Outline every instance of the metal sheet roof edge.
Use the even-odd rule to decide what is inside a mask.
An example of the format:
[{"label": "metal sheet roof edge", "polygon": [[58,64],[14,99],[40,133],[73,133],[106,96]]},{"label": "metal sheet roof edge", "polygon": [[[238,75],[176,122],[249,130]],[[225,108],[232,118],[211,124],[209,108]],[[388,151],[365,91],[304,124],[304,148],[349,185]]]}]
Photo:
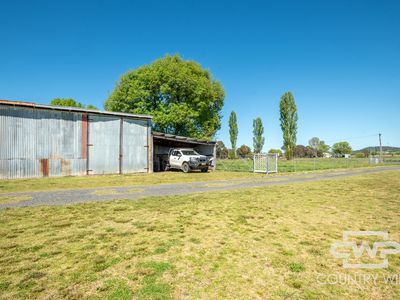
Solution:
[{"label": "metal sheet roof edge", "polygon": [[115,112],[95,110],[81,108],[73,107],[69,107],[55,106],[49,105],[37,104],[30,102],[13,101],[7,100],[0,100],[0,105],[17,106],[35,108],[51,110],[55,110],[75,112],[82,112],[94,114],[107,115],[122,116],[134,118],[145,119],[152,119],[152,116],[148,115],[144,115],[134,114]]},{"label": "metal sheet roof edge", "polygon": [[152,134],[154,138],[157,138],[167,140],[173,140],[181,142],[191,143],[202,144],[212,145],[216,144],[216,141],[197,140],[197,139],[186,137],[169,134],[167,134],[159,132],[152,131]]}]

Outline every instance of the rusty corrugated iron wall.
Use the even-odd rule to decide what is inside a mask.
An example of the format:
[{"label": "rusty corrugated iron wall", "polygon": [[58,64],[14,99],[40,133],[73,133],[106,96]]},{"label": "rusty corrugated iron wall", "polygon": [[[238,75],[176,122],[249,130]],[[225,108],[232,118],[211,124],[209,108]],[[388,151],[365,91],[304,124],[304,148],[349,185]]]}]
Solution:
[{"label": "rusty corrugated iron wall", "polygon": [[0,178],[23,178],[51,176],[81,175],[86,174],[86,158],[84,158],[82,148],[82,114],[59,111],[43,110],[6,106],[0,106]]},{"label": "rusty corrugated iron wall", "polygon": [[59,109],[53,110],[44,108],[39,110],[32,105],[20,106],[9,106],[0,104],[0,178],[4,179],[75,175],[149,172],[148,151],[151,121],[147,116],[144,121],[137,117],[131,118],[124,116],[114,116],[107,114],[63,110]]}]

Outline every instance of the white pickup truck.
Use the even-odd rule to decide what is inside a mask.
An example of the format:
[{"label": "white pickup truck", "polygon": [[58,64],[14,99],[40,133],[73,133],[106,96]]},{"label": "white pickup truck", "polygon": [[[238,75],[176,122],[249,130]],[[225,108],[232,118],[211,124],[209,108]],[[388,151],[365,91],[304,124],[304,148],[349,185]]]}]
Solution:
[{"label": "white pickup truck", "polygon": [[189,148],[182,148],[178,149],[170,149],[168,157],[168,169],[179,169],[186,173],[192,170],[198,169],[202,172],[207,172],[209,167],[212,163],[212,159],[209,159],[205,156],[198,153],[193,149]]}]

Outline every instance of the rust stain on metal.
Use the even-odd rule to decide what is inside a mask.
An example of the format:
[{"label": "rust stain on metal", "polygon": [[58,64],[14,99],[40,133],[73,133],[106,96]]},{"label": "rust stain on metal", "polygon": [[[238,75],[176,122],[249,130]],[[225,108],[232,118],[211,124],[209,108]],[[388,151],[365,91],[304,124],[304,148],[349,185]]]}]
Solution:
[{"label": "rust stain on metal", "polygon": [[82,158],[85,159],[87,158],[87,154],[88,138],[88,116],[85,114],[83,114],[82,117]]},{"label": "rust stain on metal", "polygon": [[62,159],[61,162],[61,173],[64,175],[71,175],[71,162],[68,160],[66,160]]},{"label": "rust stain on metal", "polygon": [[49,175],[49,160],[47,159],[40,159],[40,168],[41,172],[44,177],[48,177]]}]

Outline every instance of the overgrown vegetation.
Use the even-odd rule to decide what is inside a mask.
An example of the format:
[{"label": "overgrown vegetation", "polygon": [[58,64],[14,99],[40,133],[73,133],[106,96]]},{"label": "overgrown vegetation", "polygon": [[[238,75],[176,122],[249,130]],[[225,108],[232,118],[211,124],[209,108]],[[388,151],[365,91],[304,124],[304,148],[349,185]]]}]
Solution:
[{"label": "overgrown vegetation", "polygon": [[[318,284],[317,274],[353,274],[354,272],[343,269],[340,260],[333,258],[329,251],[332,243],[341,240],[343,230],[384,230],[389,232],[391,240],[400,241],[400,205],[400,172],[387,172],[373,175],[336,180],[182,196],[145,199],[137,201],[117,201],[56,207],[43,207],[0,210],[0,299],[24,299],[31,298],[54,299],[66,298],[71,299],[194,299],[264,299],[269,298],[318,299],[360,298],[391,299],[400,298],[400,284],[367,284],[360,286],[355,283],[339,285]],[[391,254],[389,269],[368,270],[369,275],[400,274],[400,256]]]}]

